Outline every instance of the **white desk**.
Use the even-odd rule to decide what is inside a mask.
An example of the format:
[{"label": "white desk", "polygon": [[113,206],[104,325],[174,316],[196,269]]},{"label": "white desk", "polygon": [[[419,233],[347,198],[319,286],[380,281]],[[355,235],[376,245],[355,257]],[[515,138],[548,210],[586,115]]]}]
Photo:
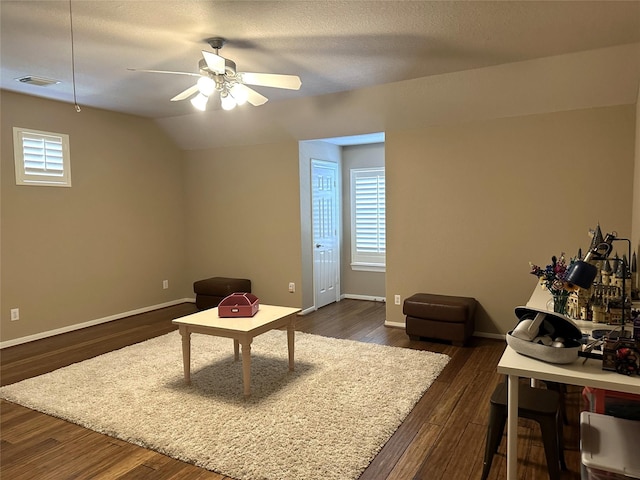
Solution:
[{"label": "white desk", "polygon": [[574,363],[563,365],[551,364],[522,355],[507,346],[498,364],[497,371],[508,376],[507,462],[507,480],[515,480],[517,476],[517,434],[518,412],[518,378],[523,377],[557,382],[572,385],[587,386],[628,393],[640,394],[640,376],[630,377],[613,372],[602,370],[602,360],[590,359],[583,365],[584,358],[580,357]]},{"label": "white desk", "polygon": [[517,452],[518,390],[517,385],[519,377],[523,377],[581,386],[587,386],[628,393],[640,394],[640,376],[630,377],[613,372],[602,370],[602,361],[594,359],[589,359],[583,365],[584,357],[570,364],[558,365],[544,362],[518,354],[511,347],[507,346],[498,364],[497,371],[508,376],[507,462],[507,480],[515,480],[517,476]]},{"label": "white desk", "polygon": [[[628,393],[640,394],[640,376],[630,377],[613,372],[602,370],[602,361],[597,359],[589,359],[583,364],[585,359],[580,357],[573,363],[564,365],[552,364],[524,356],[507,346],[498,364],[497,371],[508,376],[507,462],[507,480],[517,480],[517,434],[518,412],[518,390],[517,386],[519,377],[551,381],[572,385],[586,386]],[[550,294],[538,286],[534,291],[527,305],[534,308],[547,309],[553,305],[549,303]],[[592,322],[579,322],[581,330],[585,331],[584,324]]]}]

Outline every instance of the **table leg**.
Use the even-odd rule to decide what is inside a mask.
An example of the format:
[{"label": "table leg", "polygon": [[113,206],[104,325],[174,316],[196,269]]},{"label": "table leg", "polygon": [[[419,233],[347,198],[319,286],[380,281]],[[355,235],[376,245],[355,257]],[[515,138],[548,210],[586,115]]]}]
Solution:
[{"label": "table leg", "polygon": [[191,349],[190,344],[190,337],[191,333],[188,328],[188,327],[184,325],[179,325],[179,331],[182,338],[183,367],[184,373],[184,377],[187,384],[191,384],[190,373],[190,353]]},{"label": "table leg", "polygon": [[251,388],[250,384],[251,368],[251,340],[242,343],[242,359],[243,377],[244,395],[249,397]]},{"label": "table leg", "polygon": [[518,417],[518,387],[519,377],[514,375],[508,375],[508,396],[507,442],[507,480],[517,480],[517,463],[518,459],[517,452],[517,439]]},{"label": "table leg", "polygon": [[289,360],[289,371],[294,371],[294,356],[295,334],[295,325],[292,321],[287,327],[288,352]]},{"label": "table leg", "polygon": [[239,360],[239,341],[236,339],[234,339],[234,360],[237,361]]}]

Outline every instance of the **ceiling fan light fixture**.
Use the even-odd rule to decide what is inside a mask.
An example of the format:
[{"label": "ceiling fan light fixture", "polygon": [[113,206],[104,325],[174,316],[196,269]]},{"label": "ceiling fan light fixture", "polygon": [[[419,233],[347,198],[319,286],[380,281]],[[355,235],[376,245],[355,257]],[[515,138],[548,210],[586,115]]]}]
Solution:
[{"label": "ceiling fan light fixture", "polygon": [[237,104],[236,100],[231,95],[226,92],[222,92],[221,95],[221,105],[224,110],[231,110],[235,108]]},{"label": "ceiling fan light fixture", "polygon": [[215,88],[215,84],[214,80],[207,76],[201,76],[197,82],[198,89],[201,94],[208,97],[214,92]]},{"label": "ceiling fan light fixture", "polygon": [[248,101],[248,96],[246,90],[239,84],[234,84],[230,89],[230,93],[235,101],[239,106],[244,104]]},{"label": "ceiling fan light fixture", "polygon": [[267,102],[268,98],[252,88],[252,86],[297,90],[301,87],[301,80],[297,75],[242,72],[237,71],[235,61],[219,56],[219,50],[225,43],[225,39],[217,36],[206,40],[215,51],[215,54],[202,49],[202,57],[198,63],[199,73],[161,70],[152,70],[128,69],[134,71],[191,76],[198,78],[192,85],[170,99],[171,102],[189,99],[195,108],[202,111],[206,110],[206,105],[210,96],[217,92],[220,96],[221,105],[224,110],[233,110],[236,106],[248,103],[253,106],[260,106]]},{"label": "ceiling fan light fixture", "polygon": [[191,104],[197,109],[201,111],[205,111],[208,100],[208,96],[205,95],[201,93],[198,93],[195,97],[190,100]]}]

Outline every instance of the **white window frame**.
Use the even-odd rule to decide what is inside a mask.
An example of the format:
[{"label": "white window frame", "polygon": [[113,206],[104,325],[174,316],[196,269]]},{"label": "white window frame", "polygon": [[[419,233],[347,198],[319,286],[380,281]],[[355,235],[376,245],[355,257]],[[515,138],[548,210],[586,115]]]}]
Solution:
[{"label": "white window frame", "polygon": [[[385,170],[383,166],[373,168],[358,168],[350,170],[351,184],[351,269],[356,270],[386,272],[386,229],[385,184]],[[363,209],[376,216],[376,220],[364,225],[364,229],[369,231],[374,237],[363,241],[362,236],[357,233],[363,230],[362,218],[365,213]],[[368,207],[361,202],[367,202],[363,197],[362,187],[364,187],[363,181],[367,183],[370,195],[374,198],[369,198]],[[368,248],[362,246],[369,242]]]},{"label": "white window frame", "polygon": [[[69,136],[64,134],[35,130],[19,127],[13,127],[14,154],[16,185],[45,186],[71,187]],[[43,142],[40,146],[31,149],[27,143],[31,140],[36,143]]]}]

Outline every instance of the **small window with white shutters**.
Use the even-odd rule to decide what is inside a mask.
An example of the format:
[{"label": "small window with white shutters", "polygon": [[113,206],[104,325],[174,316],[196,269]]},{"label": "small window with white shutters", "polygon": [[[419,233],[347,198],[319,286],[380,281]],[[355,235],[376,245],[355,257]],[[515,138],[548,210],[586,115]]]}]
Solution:
[{"label": "small window with white shutters", "polygon": [[351,169],[351,246],[352,256],[351,267],[355,270],[384,271],[386,263],[386,227],[385,204],[385,172],[384,168]]},{"label": "small window with white shutters", "polygon": [[69,136],[65,134],[54,133],[14,127],[13,131],[14,145],[14,155],[17,185],[52,186],[71,187],[71,182],[69,143]]}]

